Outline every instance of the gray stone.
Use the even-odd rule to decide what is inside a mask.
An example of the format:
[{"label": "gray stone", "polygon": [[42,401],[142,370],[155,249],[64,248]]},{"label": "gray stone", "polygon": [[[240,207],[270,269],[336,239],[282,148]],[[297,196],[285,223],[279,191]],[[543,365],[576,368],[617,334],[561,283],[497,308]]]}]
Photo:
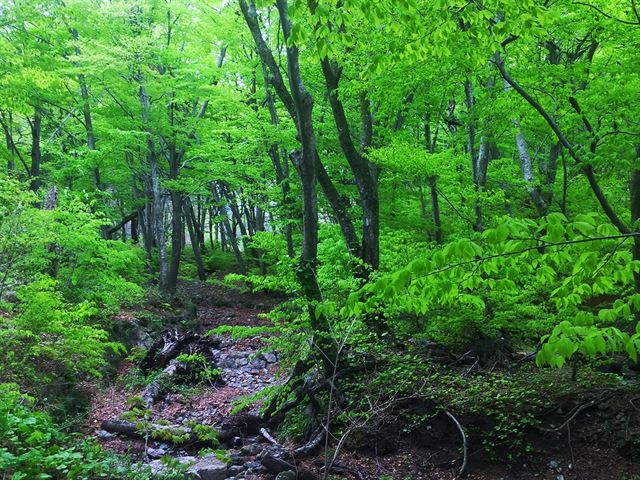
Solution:
[{"label": "gray stone", "polygon": [[289,470],[278,473],[277,476],[276,474],[275,480],[296,480],[297,476],[296,472]]},{"label": "gray stone", "polygon": [[257,367],[260,368],[264,366],[265,362],[263,359],[257,358],[255,358],[250,362],[253,367]]},{"label": "gray stone", "polygon": [[158,459],[168,454],[169,450],[170,450],[168,446],[166,445],[161,444],[156,448],[148,448],[147,451],[147,456],[150,458],[154,459]]},{"label": "gray stone", "polygon": [[[154,460],[143,466],[146,467],[150,467],[152,475],[158,475],[164,473],[168,473],[168,468],[165,463],[161,460]],[[192,464],[197,462],[197,458],[192,456],[185,456],[181,457],[175,457],[175,460],[182,464]]]},{"label": "gray stone", "polygon": [[229,471],[226,463],[217,458],[216,454],[210,454],[200,459],[188,469],[188,473],[192,474],[196,480],[225,480],[234,474]]},{"label": "gray stone", "polygon": [[239,357],[236,361],[236,365],[239,366],[244,366],[248,364],[248,359],[245,357]]},{"label": "gray stone", "polygon": [[254,456],[261,452],[262,448],[263,447],[257,444],[249,444],[242,447],[241,452],[243,455],[250,456]]},{"label": "gray stone", "polygon": [[95,433],[98,438],[106,440],[112,439],[116,437],[117,435],[113,433],[111,433],[101,429],[95,431]]},{"label": "gray stone", "polygon": [[228,470],[231,475],[237,475],[243,472],[246,469],[242,466],[244,465],[234,465],[228,468]]},{"label": "gray stone", "polygon": [[275,363],[279,360],[274,352],[264,352],[262,355],[266,362],[269,363]]},{"label": "gray stone", "polygon": [[550,462],[549,460],[548,467],[551,469],[555,469],[559,467],[560,465],[560,463],[559,462],[555,460],[551,460]]}]

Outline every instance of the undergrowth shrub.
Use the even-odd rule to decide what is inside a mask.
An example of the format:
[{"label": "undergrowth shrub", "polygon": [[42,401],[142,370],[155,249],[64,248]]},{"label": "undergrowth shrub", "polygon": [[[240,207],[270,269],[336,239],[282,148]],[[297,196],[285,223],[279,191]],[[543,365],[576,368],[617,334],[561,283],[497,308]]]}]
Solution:
[{"label": "undergrowth shrub", "polygon": [[76,479],[105,478],[127,480],[152,478],[150,471],[139,468],[133,468],[129,460],[105,451],[94,441],[80,439],[78,436],[65,434],[57,427],[49,415],[33,408],[34,399],[21,393],[15,384],[1,383],[0,388],[0,471],[4,478],[15,480],[50,479]]},{"label": "undergrowth shrub", "polygon": [[75,304],[66,302],[57,281],[43,275],[33,282],[19,289],[17,295],[19,301],[14,314],[0,318],[0,381],[19,383],[30,392],[44,396],[63,392],[87,376],[101,377],[101,369],[105,364],[105,355],[108,351],[119,352],[123,350],[119,344],[109,341],[107,332],[96,324],[97,309],[94,303],[87,301]]},{"label": "undergrowth shrub", "polygon": [[92,205],[83,200],[79,194],[61,191],[59,197],[59,204],[54,210],[44,210],[35,206],[39,200],[33,193],[21,187],[19,182],[0,174],[0,297],[9,292],[14,292],[22,286],[35,280],[42,275],[46,275],[58,281],[58,288],[69,302],[80,303],[84,301],[94,302],[105,315],[116,311],[120,304],[138,300],[143,292],[139,285],[145,280],[143,272],[144,265],[141,250],[123,242],[103,240],[99,228],[105,224],[105,220],[92,213]]}]

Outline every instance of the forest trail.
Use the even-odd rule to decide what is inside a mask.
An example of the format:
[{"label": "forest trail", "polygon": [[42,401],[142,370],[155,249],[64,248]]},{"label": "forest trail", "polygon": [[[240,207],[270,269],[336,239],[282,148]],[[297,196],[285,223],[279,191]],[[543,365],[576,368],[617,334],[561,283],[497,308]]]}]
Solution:
[{"label": "forest trail", "polygon": [[[267,441],[258,435],[258,406],[246,408],[238,415],[232,415],[235,402],[277,383],[278,358],[275,352],[265,350],[268,346],[263,335],[259,334],[233,340],[231,332],[210,336],[211,356],[206,367],[219,370],[219,380],[201,382],[197,387],[187,383],[171,386],[155,400],[144,416],[144,421],[177,429],[194,429],[194,425],[211,426],[222,434],[220,440],[228,450],[222,463],[218,460],[219,454],[211,453],[195,458],[204,445],[174,442],[169,439],[145,439],[142,435],[118,434],[104,429],[111,422],[120,422],[123,417],[130,419],[133,406],[137,402],[130,400],[142,397],[146,384],[131,389],[131,380],[135,365],[129,361],[124,362],[110,385],[101,391],[94,392],[87,424],[88,432],[96,437],[105,448],[134,456],[157,471],[161,471],[168,455],[181,462],[194,464],[191,471],[198,478],[230,478],[240,474],[245,478],[259,478],[266,471],[254,457],[267,446]],[[268,325],[268,321],[260,316],[271,308],[280,300],[251,294],[242,294],[208,285],[190,284],[182,286],[181,296],[197,303],[197,328],[200,339],[207,338],[207,332],[221,326],[257,327]],[[135,313],[120,314],[119,320],[127,322],[136,322]],[[188,353],[194,343],[183,346],[178,353]],[[155,343],[162,337],[156,333]]]}]

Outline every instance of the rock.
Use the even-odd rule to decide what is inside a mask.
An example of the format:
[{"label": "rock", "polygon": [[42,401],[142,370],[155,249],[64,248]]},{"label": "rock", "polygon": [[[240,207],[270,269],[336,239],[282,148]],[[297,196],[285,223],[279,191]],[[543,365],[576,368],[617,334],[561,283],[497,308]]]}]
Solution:
[{"label": "rock", "polygon": [[200,459],[188,469],[188,473],[192,474],[197,480],[225,480],[234,474],[228,470],[226,463],[217,458],[216,454],[210,454]]},{"label": "rock", "polygon": [[549,460],[548,467],[551,469],[555,469],[559,467],[560,465],[560,463],[559,462],[555,460],[551,460],[550,462]]},{"label": "rock", "polygon": [[[142,466],[144,467],[150,467],[152,475],[159,475],[167,471],[167,467],[165,463],[161,460],[154,460]],[[176,461],[182,464],[192,464],[197,462],[199,460],[195,457],[191,456],[183,456],[181,457],[174,457]]]},{"label": "rock", "polygon": [[279,473],[276,475],[275,480],[296,480],[297,476],[296,472],[291,470],[287,470]]},{"label": "rock", "polygon": [[246,469],[242,466],[244,465],[234,465],[228,468],[228,470],[231,475],[237,475],[243,472]]},{"label": "rock", "polygon": [[260,460],[262,464],[270,473],[275,474],[289,470],[295,469],[295,465],[293,459],[289,453],[277,448],[268,448],[262,452]]},{"label": "rock", "polygon": [[565,479],[564,475],[557,475],[555,478],[555,480],[565,480]]},{"label": "rock", "polygon": [[168,454],[170,450],[169,446],[164,444],[160,444],[157,448],[148,448],[146,453],[149,458],[155,459],[159,459],[164,456]]},{"label": "rock", "polygon": [[259,454],[262,450],[262,446],[257,444],[250,444],[243,446],[241,450],[241,453],[246,456],[254,456]]},{"label": "rock", "polygon": [[245,357],[238,357],[236,361],[236,365],[240,367],[248,364],[248,359]]},{"label": "rock", "polygon": [[264,352],[262,355],[262,356],[267,363],[275,363],[279,360],[274,352]]},{"label": "rock", "polygon": [[102,429],[98,429],[95,433],[98,438],[105,440],[109,440],[115,438],[117,435],[114,433],[107,432],[107,431]]},{"label": "rock", "polygon": [[254,473],[260,473],[266,470],[263,467],[260,462],[254,461],[247,461],[243,466],[244,469],[249,472]]}]

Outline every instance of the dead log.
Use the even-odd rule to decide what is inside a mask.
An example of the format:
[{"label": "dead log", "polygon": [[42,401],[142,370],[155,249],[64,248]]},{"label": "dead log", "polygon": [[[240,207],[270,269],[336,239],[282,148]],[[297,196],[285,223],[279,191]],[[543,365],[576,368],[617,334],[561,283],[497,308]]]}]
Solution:
[{"label": "dead log", "polygon": [[113,433],[136,439],[152,439],[180,446],[183,449],[201,449],[207,447],[216,448],[220,443],[218,440],[208,436],[203,435],[199,435],[188,426],[180,425],[169,425],[147,422],[132,422],[124,420],[106,420],[101,423],[101,428],[109,433]]},{"label": "dead log", "polygon": [[108,432],[126,436],[132,438],[143,438],[143,434],[138,428],[138,424],[136,423],[123,420],[106,420],[101,423],[101,429]]},{"label": "dead log", "polygon": [[158,375],[155,378],[151,383],[149,383],[140,396],[143,400],[145,408],[150,409],[159,398],[162,392],[162,388],[166,383],[169,378],[178,374],[188,373],[188,367],[183,363],[172,360],[166,368]]},{"label": "dead log", "polygon": [[294,457],[298,458],[310,455],[314,453],[321,445],[324,439],[325,439],[326,429],[322,424],[311,436],[308,442],[304,445],[295,449],[293,453]]},{"label": "dead log", "polygon": [[222,443],[228,442],[235,437],[250,436],[257,435],[263,425],[263,421],[261,417],[250,414],[240,413],[226,418],[217,427],[219,434],[219,438]]},{"label": "dead log", "polygon": [[296,472],[296,480],[318,480],[318,476],[307,469],[299,468],[296,464],[295,458],[288,452],[277,447],[271,447],[264,450],[259,457],[259,459],[263,467],[271,474],[276,475],[282,472],[289,471]]},{"label": "dead log", "polygon": [[223,423],[215,427],[217,441],[202,438],[187,425],[166,425],[150,422],[132,422],[124,420],[106,420],[102,422],[101,427],[105,431],[133,438],[151,438],[171,443],[178,444],[182,447],[215,447],[221,444],[227,444],[236,437],[256,435],[262,425],[262,420],[258,416],[246,414],[241,414],[228,417]]},{"label": "dead log", "polygon": [[196,342],[200,339],[199,335],[192,332],[180,333],[176,330],[171,330],[163,334],[154,344],[149,350],[146,355],[142,365],[147,370],[155,368],[163,368],[167,366],[169,362],[177,357],[182,353],[193,353],[191,352],[184,352],[188,345]]},{"label": "dead log", "polygon": [[271,473],[275,475],[281,472],[288,471],[297,472],[297,479],[312,480],[317,479],[317,476],[308,470],[300,469],[297,464],[300,459],[314,453],[321,445],[325,437],[326,430],[324,426],[320,426],[312,435],[309,441],[304,445],[292,450],[286,448],[278,443],[266,428],[260,429],[260,433],[271,445],[260,454],[259,459],[262,465]]}]

